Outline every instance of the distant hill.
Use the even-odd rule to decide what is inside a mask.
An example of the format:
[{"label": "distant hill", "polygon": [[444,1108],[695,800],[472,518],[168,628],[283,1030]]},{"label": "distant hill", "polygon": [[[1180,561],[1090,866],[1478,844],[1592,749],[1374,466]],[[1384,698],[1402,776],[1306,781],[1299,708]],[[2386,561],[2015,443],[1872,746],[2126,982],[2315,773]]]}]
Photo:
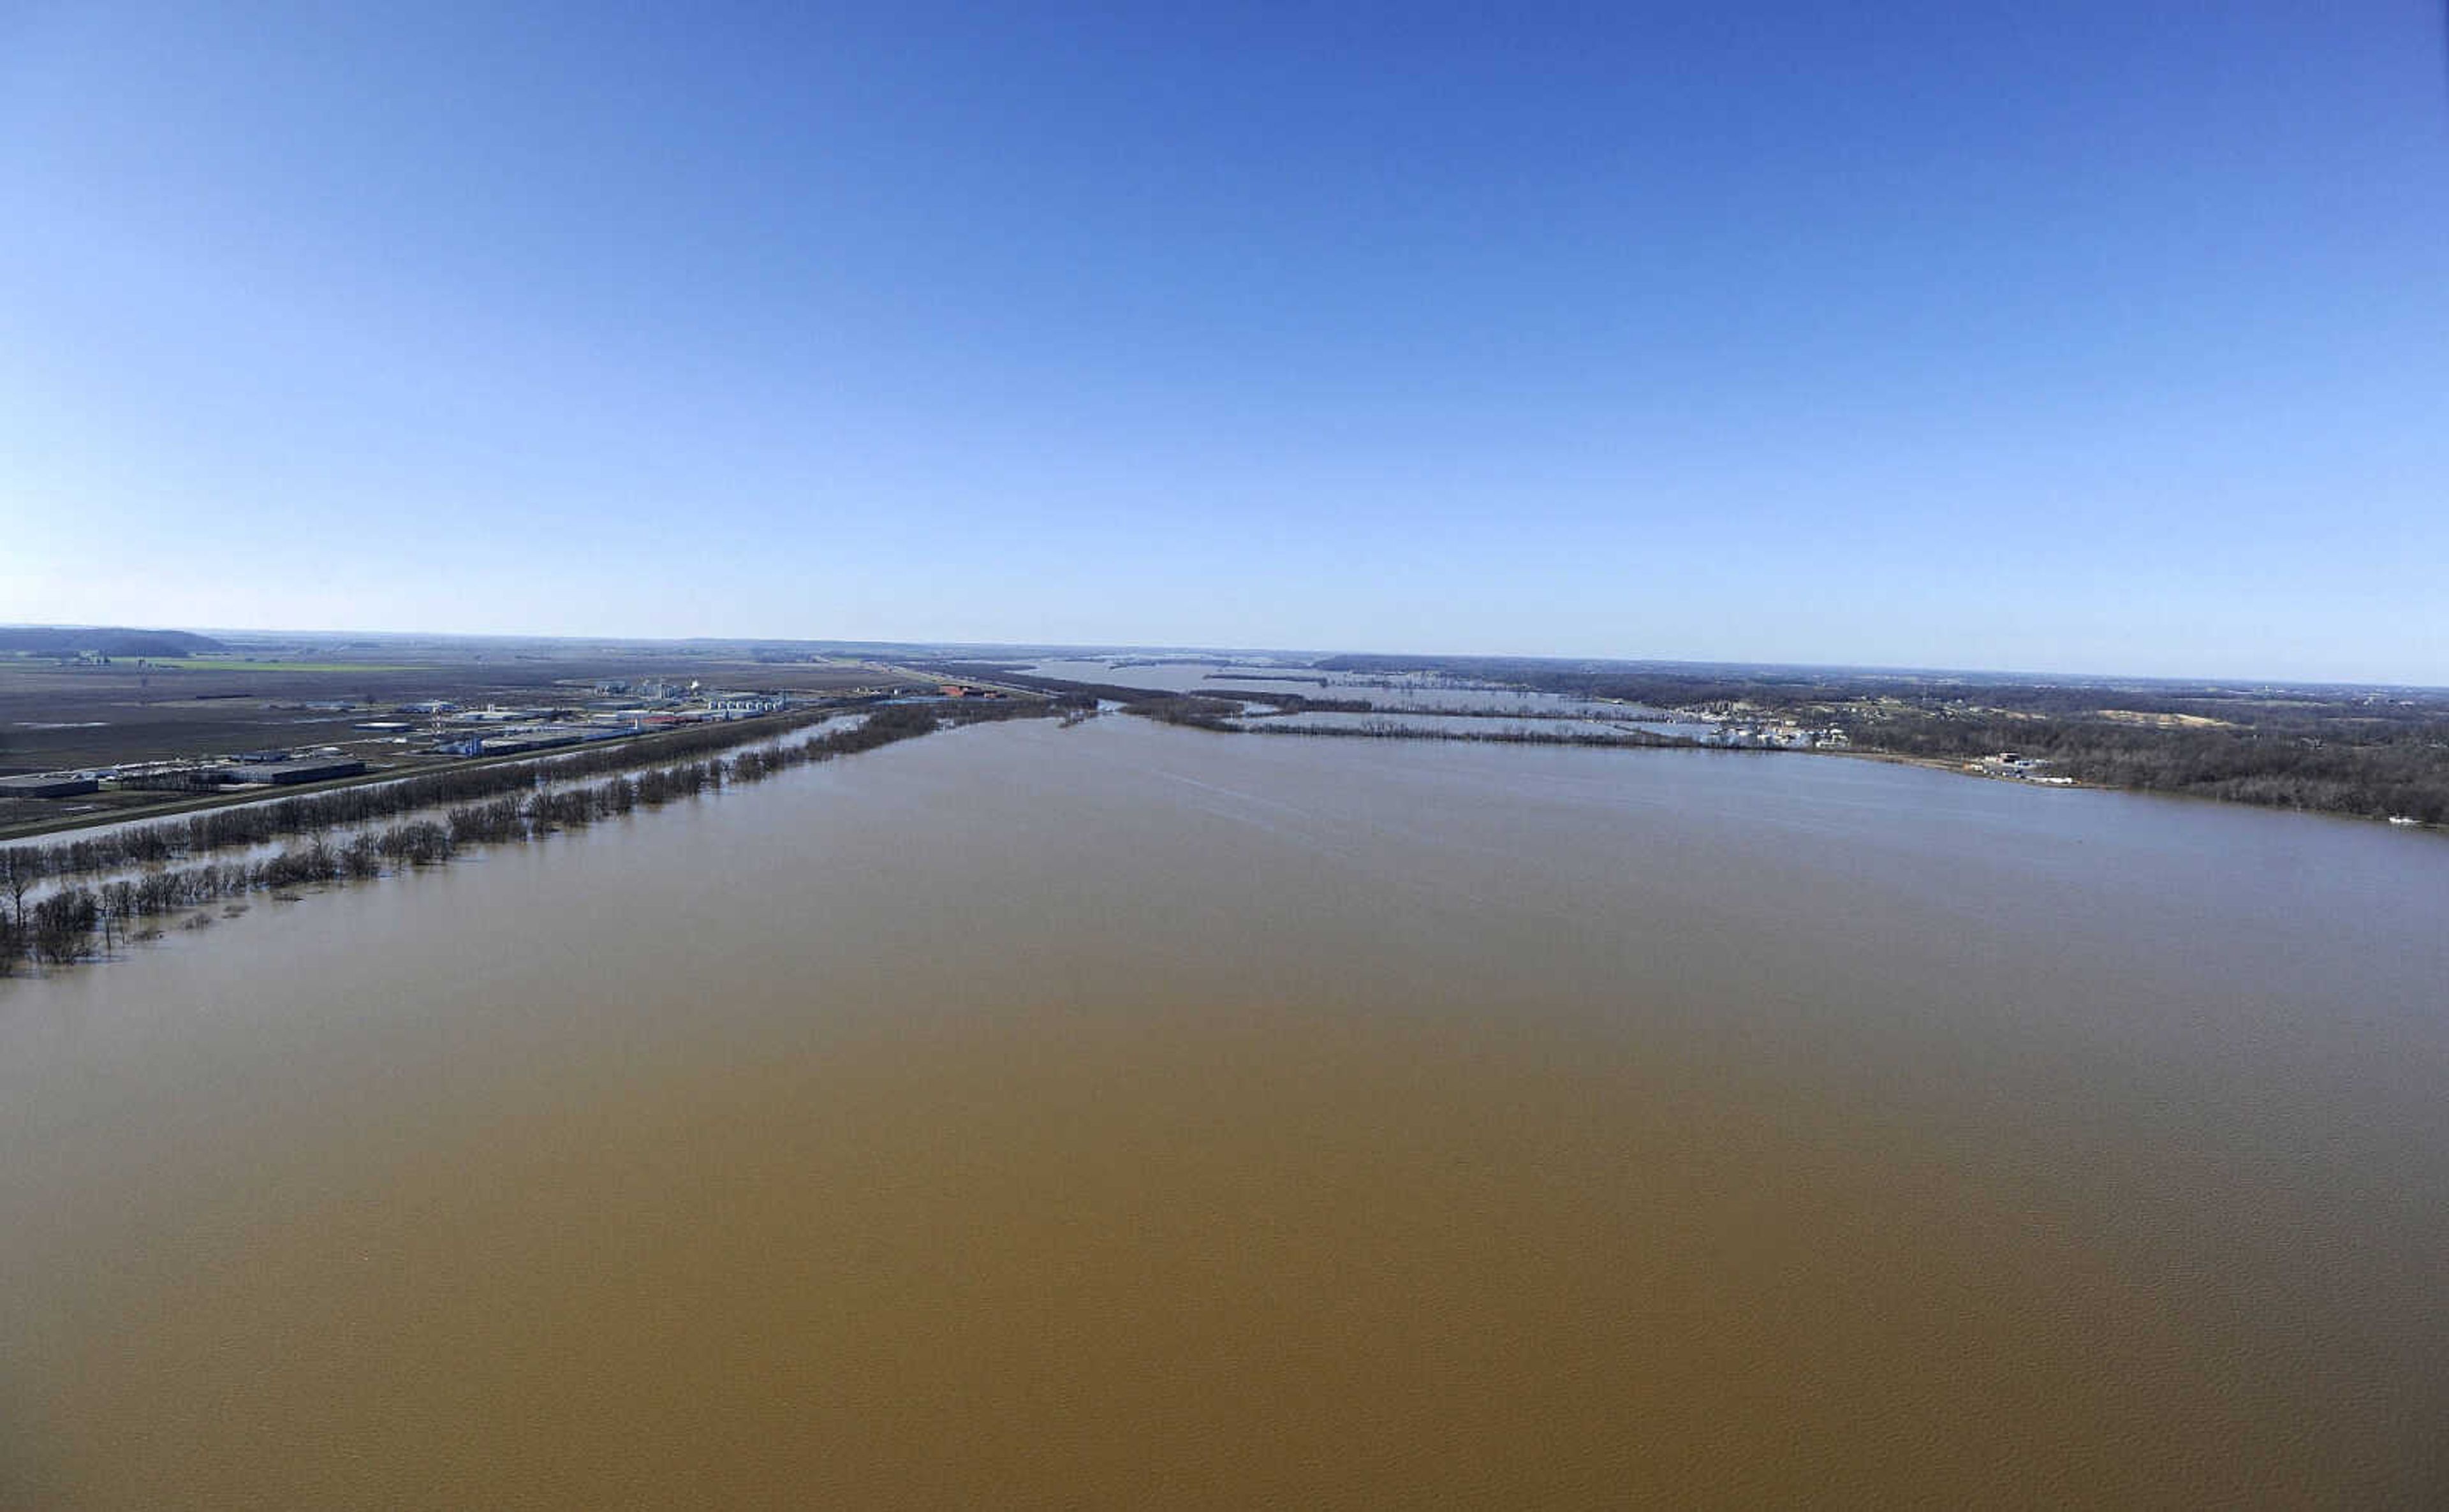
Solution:
[{"label": "distant hill", "polygon": [[225,644],[210,638],[186,632],[105,627],[0,626],[0,652],[22,652],[56,656],[97,654],[114,657],[178,657],[228,650]]}]

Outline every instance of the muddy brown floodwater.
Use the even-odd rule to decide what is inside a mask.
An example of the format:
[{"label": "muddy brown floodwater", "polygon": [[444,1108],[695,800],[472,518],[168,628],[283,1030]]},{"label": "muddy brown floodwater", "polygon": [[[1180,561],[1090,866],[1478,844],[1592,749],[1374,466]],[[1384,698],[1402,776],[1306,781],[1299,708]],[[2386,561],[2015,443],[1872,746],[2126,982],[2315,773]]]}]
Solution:
[{"label": "muddy brown floodwater", "polygon": [[1247,738],[1110,720],[967,729],[415,877],[329,891],[0,993],[0,1496],[7,1506],[1393,1504],[2425,1502],[2449,1487],[2449,843],[2385,828],[2094,793],[2050,792],[1843,759]]}]

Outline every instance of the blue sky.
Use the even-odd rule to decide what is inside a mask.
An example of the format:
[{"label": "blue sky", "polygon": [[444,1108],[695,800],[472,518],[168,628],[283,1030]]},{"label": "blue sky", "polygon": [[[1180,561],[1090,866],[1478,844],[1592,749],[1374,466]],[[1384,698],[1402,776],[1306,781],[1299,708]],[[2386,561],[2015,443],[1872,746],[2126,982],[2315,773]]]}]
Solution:
[{"label": "blue sky", "polygon": [[0,620],[613,634],[1260,645],[2449,682],[2449,51],[2435,4],[2112,4],[984,7],[10,6],[0,8]]}]

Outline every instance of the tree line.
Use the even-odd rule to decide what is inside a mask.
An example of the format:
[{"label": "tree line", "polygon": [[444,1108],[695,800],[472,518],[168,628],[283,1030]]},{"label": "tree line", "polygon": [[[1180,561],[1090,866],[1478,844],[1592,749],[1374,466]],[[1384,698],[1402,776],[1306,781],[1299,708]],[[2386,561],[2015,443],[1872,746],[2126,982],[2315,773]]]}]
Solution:
[{"label": "tree line", "polygon": [[2137,726],[2101,718],[2032,718],[1972,712],[1908,710],[1888,712],[1858,728],[1857,746],[1912,756],[1969,757],[2006,751],[2045,758],[2053,773],[2092,784],[2368,817],[2407,816],[2435,824],[2449,823],[2449,724],[2308,734],[2248,728]]},{"label": "tree line", "polygon": [[1758,710],[1838,727],[1856,750],[1953,760],[2011,752],[2046,758],[2052,773],[2094,785],[2369,817],[2399,816],[2449,825],[2449,694],[2440,690],[2227,684],[2163,679],[2100,679],[1761,668],[1348,657],[1318,662],[1321,669],[1363,672],[1432,671],[1488,679],[1526,689],[1730,714]]},{"label": "tree line", "polygon": [[[281,899],[297,889],[447,863],[463,846],[530,841],[737,784],[758,782],[785,771],[926,735],[941,727],[1052,713],[1051,704],[1032,702],[966,708],[910,705],[877,708],[857,726],[769,747],[619,774],[594,785],[538,788],[533,763],[509,770],[519,778],[515,790],[380,829],[362,829],[339,842],[321,833],[357,817],[308,827],[300,816],[324,813],[323,799],[355,795],[346,792],[285,801],[297,805],[271,834],[304,834],[304,842],[256,859],[180,867],[153,864],[141,874],[98,884],[71,883],[29,901],[38,884],[66,874],[33,852],[67,849],[22,847],[0,853],[0,977],[29,960],[59,966],[86,958],[124,937],[143,938],[152,919],[265,892]],[[501,778],[504,768],[435,775]],[[453,795],[482,798],[484,784],[461,784]],[[244,839],[200,847],[187,854],[260,842]],[[210,923],[210,914],[199,914],[188,927]],[[379,817],[401,811],[363,811]],[[569,775],[563,762],[550,775]]]},{"label": "tree line", "polygon": [[448,768],[389,782],[358,786],[202,813],[180,819],[132,825],[56,842],[0,848],[0,889],[21,875],[30,884],[56,877],[85,876],[224,850],[256,846],[317,831],[363,824],[451,804],[527,790],[544,776],[569,778],[634,769],[759,740],[829,718],[835,711],[812,711],[773,720],[697,726],[590,750],[557,752],[523,762]]}]

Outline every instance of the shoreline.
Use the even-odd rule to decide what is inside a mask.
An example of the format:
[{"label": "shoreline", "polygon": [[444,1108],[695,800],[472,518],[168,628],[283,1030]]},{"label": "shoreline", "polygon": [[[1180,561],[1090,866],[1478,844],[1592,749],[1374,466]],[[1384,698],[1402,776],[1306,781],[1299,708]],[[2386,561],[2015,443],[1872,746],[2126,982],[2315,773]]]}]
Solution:
[{"label": "shoreline", "polygon": [[[1368,730],[1316,726],[1274,729],[1204,725],[1194,721],[1162,720],[1235,735],[1271,734],[1276,736],[1644,751],[1675,750],[1738,755],[1846,758],[1914,767],[1959,777],[2050,791],[2083,791],[2192,801],[2264,812],[2304,814],[2361,824],[2376,824],[2422,832],[2438,832],[2443,827],[2419,822],[2410,824],[2399,817],[2289,805],[2262,804],[2209,794],[2115,785],[2074,778],[2044,784],[1977,769],[1959,757],[1920,756],[1851,747],[1841,748],[1732,747],[1662,737],[1652,741],[1569,736],[1547,737],[1426,730]],[[1490,716],[1491,719],[1517,718],[1509,714]]]},{"label": "shoreline", "polygon": [[1050,702],[944,716],[901,705],[877,709],[857,728],[811,734],[796,743],[677,749],[668,765],[623,766],[573,774],[582,784],[447,797],[335,828],[317,823],[234,841],[209,840],[159,855],[105,858],[95,867],[58,849],[0,850],[8,908],[0,916],[0,979],[30,962],[37,973],[118,959],[114,946],[158,940],[172,919],[182,930],[211,926],[218,904],[224,919],[245,911],[253,895],[275,902],[299,902],[302,890],[376,881],[449,863],[469,846],[540,842],[553,835],[765,780],[789,769],[834,760],[968,725],[1051,713]]},{"label": "shoreline", "polygon": [[830,718],[868,712],[870,705],[855,704],[820,710],[807,709],[710,724],[642,732],[574,746],[384,769],[319,781],[252,791],[243,789],[182,796],[161,804],[113,813],[67,815],[0,828],[0,846],[116,826],[140,824],[419,778],[442,773],[463,773],[523,764],[548,769],[555,760],[588,752],[618,751],[636,754],[638,766],[651,765],[670,755],[657,740],[668,746],[685,744],[673,737],[698,735],[713,729],[742,732],[739,740],[721,742],[696,754],[728,750],[760,738],[785,735]]}]

